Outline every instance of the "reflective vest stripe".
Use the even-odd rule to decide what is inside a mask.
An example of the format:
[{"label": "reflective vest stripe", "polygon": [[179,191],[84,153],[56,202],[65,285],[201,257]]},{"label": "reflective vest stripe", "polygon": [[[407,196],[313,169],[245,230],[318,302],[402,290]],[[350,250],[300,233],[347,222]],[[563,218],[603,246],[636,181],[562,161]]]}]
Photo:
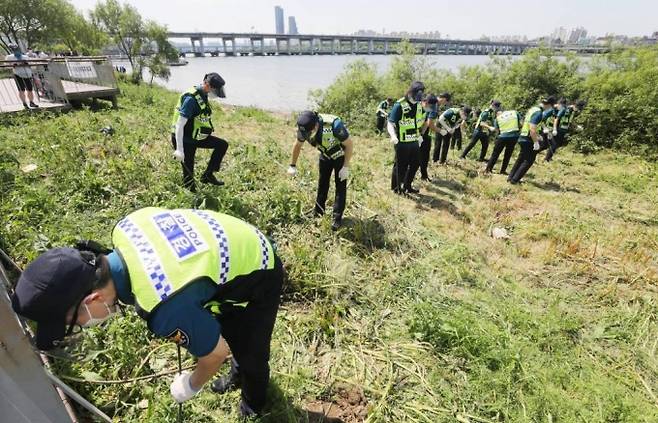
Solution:
[{"label": "reflective vest stripe", "polygon": [[258,229],[254,228],[254,230],[259,238],[261,247],[261,270],[267,269],[270,261],[268,243],[266,238]]},{"label": "reflective vest stripe", "polygon": [[127,216],[117,224],[117,228],[123,232],[134,245],[140,256],[138,256],[143,268],[148,275],[153,289],[157,297],[164,300],[174,291],[163,269],[163,266],[154,248],[140,228],[133,223]]},{"label": "reflective vest stripe", "polygon": [[219,256],[219,284],[224,284],[228,281],[228,277],[230,269],[230,262],[229,258],[230,256],[229,245],[224,228],[220,223],[206,212],[201,210],[193,210],[193,213],[200,217],[209,225],[210,229],[218,242]]}]

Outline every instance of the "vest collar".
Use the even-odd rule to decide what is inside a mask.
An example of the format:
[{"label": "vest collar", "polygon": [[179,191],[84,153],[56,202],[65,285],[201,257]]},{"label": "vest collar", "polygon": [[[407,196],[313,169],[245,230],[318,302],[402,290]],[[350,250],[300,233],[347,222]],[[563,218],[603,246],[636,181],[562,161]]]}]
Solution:
[{"label": "vest collar", "polygon": [[135,303],[134,297],[131,291],[127,276],[126,267],[119,253],[115,250],[107,256],[111,277],[115,286],[118,298],[122,303],[131,305]]}]

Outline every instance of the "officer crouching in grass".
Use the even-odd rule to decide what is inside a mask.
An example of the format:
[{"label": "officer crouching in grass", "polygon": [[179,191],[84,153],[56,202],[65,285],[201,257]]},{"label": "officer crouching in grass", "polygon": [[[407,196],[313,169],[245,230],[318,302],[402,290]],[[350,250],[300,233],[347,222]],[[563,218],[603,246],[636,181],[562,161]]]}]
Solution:
[{"label": "officer crouching in grass", "polygon": [[218,73],[210,73],[205,75],[202,84],[194,87],[182,94],[174,110],[171,127],[171,138],[174,149],[174,158],[182,163],[184,186],[193,192],[197,191],[194,179],[194,165],[197,148],[208,149],[213,149],[208,165],[200,180],[203,183],[221,186],[225,183],[217,179],[214,174],[220,169],[221,163],[228,148],[228,143],[223,139],[211,135],[214,129],[211,118],[212,109],[208,98],[225,98],[225,82]]},{"label": "officer crouching in grass", "polygon": [[349,167],[353,152],[353,142],[349,137],[349,133],[341,119],[333,115],[321,114],[311,111],[305,111],[299,115],[297,122],[297,140],[293,147],[291,163],[288,169],[287,173],[292,176],[296,174],[296,164],[304,142],[308,142],[319,150],[319,174],[317,194],[314,210],[314,216],[323,216],[329,189],[331,174],[334,173],[335,187],[335,198],[333,208],[332,230],[337,231],[341,225],[346,202],[347,190],[347,180],[349,176]]},{"label": "officer crouching in grass", "polygon": [[[553,126],[552,131],[553,136],[548,149],[545,159],[546,162],[550,162],[558,148],[568,145],[568,137],[572,124],[574,118],[584,109],[586,102],[581,100],[575,102],[568,107],[566,98],[561,98],[558,103],[558,107]],[[577,127],[581,129],[583,127]]]},{"label": "officer crouching in grass", "polygon": [[199,358],[194,372],[182,372],[175,377],[170,389],[175,401],[181,403],[192,398],[217,372],[230,352],[234,359],[230,375],[217,379],[210,388],[218,393],[238,386],[242,388],[241,416],[256,416],[264,409],[269,378],[270,341],[279,304],[284,269],[270,242],[258,229],[243,221],[228,215],[209,211],[176,209],[170,210],[150,207],[135,211],[118,222],[112,233],[113,251],[82,245],[80,249],[56,248],[43,253],[28,266],[18,281],[12,300],[14,312],[37,322],[36,343],[39,349],[48,350],[79,327],[95,326],[116,313],[119,303],[135,306],[138,315],[146,321],[148,329],[158,337],[169,338]]}]

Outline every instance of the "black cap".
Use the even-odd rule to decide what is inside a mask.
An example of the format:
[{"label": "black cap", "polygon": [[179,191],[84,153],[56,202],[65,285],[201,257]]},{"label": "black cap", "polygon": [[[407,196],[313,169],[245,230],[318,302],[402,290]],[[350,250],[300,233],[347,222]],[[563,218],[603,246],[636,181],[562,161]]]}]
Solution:
[{"label": "black cap", "polygon": [[445,93],[441,93],[438,97],[440,98],[444,98],[447,101],[451,101],[451,94],[447,92],[443,92]]},{"label": "black cap", "polygon": [[556,98],[553,96],[549,96],[544,98],[541,100],[541,103],[546,104],[555,105],[556,101]]},{"label": "black cap", "polygon": [[578,100],[575,104],[577,108],[581,110],[585,108],[587,104],[588,103],[584,100]]},{"label": "black cap", "polygon": [[491,101],[491,105],[496,108],[500,108],[501,106],[501,102],[499,100],[495,100],[495,99]]},{"label": "black cap", "polygon": [[468,106],[462,106],[462,110],[464,111],[466,115],[468,115],[472,112],[472,108]]},{"label": "black cap", "polygon": [[437,97],[433,94],[428,94],[424,100],[429,104],[431,105],[435,105],[439,102],[438,101]]},{"label": "black cap", "polygon": [[63,339],[66,334],[66,313],[92,291],[96,278],[95,259],[83,257],[80,251],[72,248],[54,248],[42,254],[29,264],[19,279],[11,299],[13,308],[16,313],[29,319],[37,322],[36,339],[37,348],[47,350],[54,347],[54,342]]},{"label": "black cap", "polygon": [[309,140],[311,133],[316,125],[319,121],[318,114],[312,111],[303,111],[299,116],[297,120],[298,131],[297,134],[297,139],[300,141],[305,141]]},{"label": "black cap", "polygon": [[225,83],[224,79],[217,73],[214,72],[204,75],[204,81],[208,83],[218,97],[222,98],[226,97],[224,89]]}]

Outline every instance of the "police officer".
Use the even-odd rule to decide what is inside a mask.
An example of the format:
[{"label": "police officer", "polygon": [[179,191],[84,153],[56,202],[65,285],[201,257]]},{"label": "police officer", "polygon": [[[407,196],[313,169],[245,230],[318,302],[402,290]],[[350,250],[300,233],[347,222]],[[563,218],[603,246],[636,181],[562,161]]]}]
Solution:
[{"label": "police officer", "polygon": [[214,129],[211,118],[212,109],[208,98],[225,98],[225,82],[218,73],[210,73],[205,75],[202,84],[192,88],[181,95],[174,110],[171,127],[171,138],[174,149],[174,158],[182,163],[184,186],[193,192],[197,191],[194,180],[194,161],[197,148],[213,149],[208,165],[200,180],[203,183],[221,186],[224,182],[216,178],[214,173],[219,171],[222,160],[228,148],[228,143],[223,139],[211,135]]},{"label": "police officer", "polygon": [[526,114],[525,118],[518,141],[521,151],[507,179],[512,184],[518,184],[521,179],[535,162],[536,156],[543,142],[541,135],[543,131],[545,119],[549,116],[555,103],[555,98],[552,96],[541,100],[540,105],[530,108]]},{"label": "police officer", "polygon": [[57,248],[48,250],[31,263],[20,277],[12,298],[13,309],[19,314],[37,322],[36,344],[39,349],[48,350],[79,327],[91,327],[103,322],[116,312],[119,303],[133,305],[154,335],[172,340],[199,358],[194,372],[182,372],[175,377],[170,389],[175,401],[181,403],[192,398],[217,372],[231,350],[234,359],[230,376],[217,379],[210,388],[221,393],[238,385],[242,388],[241,415],[246,416],[258,415],[264,408],[269,377],[269,360],[271,336],[279,304],[284,269],[270,242],[259,230],[247,223],[231,216],[210,211],[177,209],[171,210],[150,207],[135,211],[118,222],[112,232],[113,252],[83,244],[76,248]]},{"label": "police officer", "polygon": [[482,146],[479,157],[479,161],[485,161],[485,159],[489,144],[489,138],[495,131],[494,124],[494,120],[496,117],[496,112],[500,110],[501,104],[499,100],[492,100],[489,106],[480,113],[475,126],[470,142],[461,154],[461,158],[465,159],[468,154],[478,141],[481,142]]},{"label": "police officer", "polygon": [[376,114],[377,120],[376,125],[378,134],[382,134],[387,121],[389,111],[393,104],[394,103],[392,98],[388,97],[388,98],[381,102],[378,107]]},{"label": "police officer", "polygon": [[421,128],[420,151],[420,164],[421,180],[430,181],[428,173],[428,167],[432,142],[432,134],[438,134],[439,130],[435,123],[438,113],[437,109],[438,103],[437,96],[430,94],[424,97],[421,103],[425,114],[425,118],[423,126]]},{"label": "police officer", "polygon": [[[462,106],[460,107],[451,107],[446,110],[440,115],[438,120],[441,128],[440,133],[442,139],[440,143],[440,158],[439,163],[444,164],[446,163],[448,150],[451,137],[458,131],[459,131],[458,135],[461,136],[461,131],[465,130],[466,122],[472,110],[469,106]],[[437,153],[437,149],[435,146],[435,154]]]},{"label": "police officer", "polygon": [[425,120],[425,113],[420,103],[423,98],[425,87],[421,81],[415,81],[411,85],[407,93],[394,104],[389,114],[387,127],[395,152],[395,158],[391,180],[391,189],[397,194],[410,193],[420,193],[417,189],[413,188],[412,183],[419,166],[420,151],[419,142],[421,138],[420,132]]},{"label": "police officer", "polygon": [[[439,132],[435,135],[435,143],[432,157],[432,161],[436,163],[437,162],[445,163],[451,139],[452,134],[445,130],[440,128]],[[445,92],[438,96],[439,106],[437,115],[440,116],[446,111],[452,107],[451,98],[451,93]]]},{"label": "police officer", "polygon": [[296,164],[304,142],[308,142],[319,150],[319,176],[317,194],[314,210],[315,216],[320,216],[324,214],[329,189],[331,174],[334,173],[336,194],[333,209],[332,230],[337,230],[341,225],[346,202],[347,188],[347,180],[349,176],[349,167],[353,152],[353,143],[349,136],[349,132],[340,118],[329,114],[321,114],[311,111],[305,111],[299,115],[297,122],[297,140],[293,147],[291,163],[288,169],[288,175],[296,175]]},{"label": "police officer", "polygon": [[486,166],[485,173],[491,173],[498,159],[500,154],[504,149],[504,155],[500,173],[506,175],[506,171],[517,141],[519,137],[522,119],[521,114],[514,110],[502,111],[498,110],[494,122],[494,128],[498,133],[493,150],[492,154]]},{"label": "police officer", "polygon": [[546,162],[550,162],[557,149],[568,144],[568,135],[574,118],[582,111],[585,106],[585,102],[581,100],[573,103],[567,107],[567,101],[565,98],[561,98],[558,103],[558,108],[552,129],[552,133],[553,137],[546,155],[545,160]]}]

